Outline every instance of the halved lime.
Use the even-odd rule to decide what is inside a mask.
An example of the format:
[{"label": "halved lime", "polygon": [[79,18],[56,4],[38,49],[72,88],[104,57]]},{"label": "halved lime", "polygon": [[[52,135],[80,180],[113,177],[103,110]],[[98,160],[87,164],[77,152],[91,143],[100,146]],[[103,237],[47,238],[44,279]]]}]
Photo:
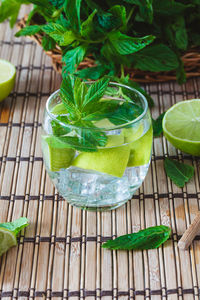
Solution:
[{"label": "halved lime", "polygon": [[66,168],[70,166],[72,159],[74,158],[75,150],[69,148],[69,146],[62,142],[57,138],[53,136],[43,136],[42,139],[42,146],[45,160],[51,172],[59,171],[62,168]]},{"label": "halved lime", "polygon": [[193,155],[200,156],[200,99],[193,99],[191,100],[182,101],[172,106],[166,113],[163,119],[163,130],[164,134],[168,141],[178,149],[182,151]]},{"label": "halved lime", "polygon": [[124,135],[112,135],[108,137],[108,142],[106,146],[108,148],[100,149],[96,152],[87,152],[81,153],[76,157],[72,163],[72,165],[81,168],[89,170],[93,170],[111,175],[118,177],[122,177],[126,168],[129,159],[130,149],[129,145],[124,145]]},{"label": "halved lime", "polygon": [[152,127],[150,127],[148,131],[143,135],[141,137],[141,135],[143,131],[143,127],[141,125],[136,133],[131,136],[125,138],[125,141],[129,143],[130,141],[130,155],[127,167],[141,166],[146,164],[149,162],[151,153],[152,146],[153,132]]},{"label": "halved lime", "polygon": [[0,101],[2,101],[4,99],[9,95],[13,88],[15,83],[16,71],[15,67],[9,62],[5,60],[0,59]]},{"label": "halved lime", "polygon": [[10,230],[3,228],[0,227],[0,256],[4,253],[10,248],[17,245],[17,240],[15,234],[13,234]]}]

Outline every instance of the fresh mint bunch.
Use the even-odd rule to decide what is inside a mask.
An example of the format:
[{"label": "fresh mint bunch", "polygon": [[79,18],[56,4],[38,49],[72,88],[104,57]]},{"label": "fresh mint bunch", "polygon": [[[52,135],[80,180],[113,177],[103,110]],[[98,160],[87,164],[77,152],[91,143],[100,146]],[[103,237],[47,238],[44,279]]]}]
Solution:
[{"label": "fresh mint bunch", "polygon": [[[32,35],[39,33],[43,36],[42,43],[44,50],[51,50],[59,46],[62,52],[63,70],[63,74],[72,74],[76,72],[81,78],[92,79],[96,80],[105,75],[113,75],[118,76],[120,69],[122,76],[124,67],[131,67],[146,71],[150,71],[154,72],[176,70],[177,78],[180,83],[186,81],[183,64],[181,57],[182,53],[194,46],[200,46],[200,36],[198,28],[200,3],[196,0],[191,1],[187,4],[185,0],[178,0],[174,1],[168,0],[163,1],[157,0],[152,1],[146,0],[99,1],[95,0],[87,0],[83,1],[79,0],[19,0],[2,0],[0,7],[0,23],[9,17],[11,26],[13,26],[17,18],[19,10],[22,4],[33,4],[33,8],[29,15],[26,27],[17,33],[17,36],[28,35]],[[96,64],[94,67],[77,71],[78,66],[86,56],[92,54]]]}]

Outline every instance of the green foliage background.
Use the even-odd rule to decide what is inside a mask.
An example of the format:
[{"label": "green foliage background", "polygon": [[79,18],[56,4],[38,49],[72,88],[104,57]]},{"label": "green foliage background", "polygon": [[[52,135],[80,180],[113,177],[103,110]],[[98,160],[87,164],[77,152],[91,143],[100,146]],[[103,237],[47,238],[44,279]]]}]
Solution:
[{"label": "green foliage background", "polygon": [[[45,50],[52,50],[58,44],[62,50],[63,70],[63,75],[68,74],[75,74],[81,78],[89,78],[95,80],[105,75],[117,76],[121,73],[123,78],[124,66],[150,71],[163,71],[176,70],[178,82],[181,83],[185,81],[185,77],[183,64],[180,58],[182,53],[192,46],[200,46],[200,34],[198,25],[200,20],[200,0],[194,0],[190,1],[182,0],[177,1],[169,0],[63,0],[32,0],[28,1],[20,0],[1,0],[0,13],[0,23],[9,18],[11,27],[15,24],[21,4],[33,4],[33,8],[29,15],[26,27],[16,34],[17,36],[30,35],[40,32],[43,36],[42,45]],[[95,67],[77,71],[77,66],[88,54],[92,54],[96,62]]]}]

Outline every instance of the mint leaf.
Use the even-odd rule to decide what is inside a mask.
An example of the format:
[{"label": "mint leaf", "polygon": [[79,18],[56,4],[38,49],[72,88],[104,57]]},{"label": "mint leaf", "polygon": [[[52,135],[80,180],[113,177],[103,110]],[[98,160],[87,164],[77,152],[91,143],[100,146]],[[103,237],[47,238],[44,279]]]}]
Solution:
[{"label": "mint leaf", "polygon": [[162,121],[164,117],[165,113],[164,111],[156,120],[152,118],[153,132],[154,137],[159,137],[163,131],[162,125]]},{"label": "mint leaf", "polygon": [[62,60],[65,64],[63,67],[62,73],[64,77],[70,73],[71,74],[73,74],[80,63],[83,59],[86,54],[87,48],[86,46],[82,45],[70,50],[68,50],[64,55],[63,53]]},{"label": "mint leaf", "polygon": [[43,36],[42,41],[42,46],[45,51],[47,51],[51,50],[55,48],[56,44],[55,40],[53,39],[49,36],[45,36],[47,35]]},{"label": "mint leaf", "polygon": [[54,7],[59,8],[63,7],[65,0],[49,0],[49,1]]},{"label": "mint leaf", "polygon": [[94,26],[93,21],[95,14],[96,16],[97,10],[94,10],[88,17],[83,23],[82,21],[81,28],[81,35],[84,37],[90,38],[91,35],[94,31]]},{"label": "mint leaf", "polygon": [[90,105],[94,106],[96,102],[98,102],[103,96],[107,87],[108,87],[109,79],[105,78],[103,78],[98,81],[94,83],[90,86],[86,95],[85,96],[83,104],[84,110],[87,110]]},{"label": "mint leaf", "polygon": [[42,26],[38,25],[29,25],[31,26],[27,26],[22,29],[15,34],[16,37],[31,35],[33,35],[39,32],[40,30],[41,32]]},{"label": "mint leaf", "polygon": [[143,70],[147,70],[155,72],[160,71],[168,71],[177,68],[179,63],[176,55],[170,48],[163,44],[156,44],[158,45],[153,45],[142,50],[138,53],[137,53],[131,58],[134,63],[135,68],[137,68]]},{"label": "mint leaf", "polygon": [[186,182],[187,182],[193,177],[194,173],[194,169],[192,166],[173,160],[166,158],[164,162],[164,166],[167,176],[180,188],[184,186]]},{"label": "mint leaf", "polygon": [[117,109],[109,113],[107,117],[110,121],[111,122],[116,125],[121,125],[130,122],[138,117],[142,112],[143,111],[142,108],[135,104],[130,102],[125,102],[121,105],[118,105]]},{"label": "mint leaf", "polygon": [[119,31],[117,32],[112,32],[108,34],[108,39],[109,37],[110,42],[115,49],[119,54],[124,55],[131,54],[141,50],[142,49],[151,43],[152,43],[155,38],[154,36],[150,35],[140,38],[134,38],[121,33]]},{"label": "mint leaf", "polygon": [[86,95],[88,90],[87,85],[78,78],[75,80],[74,89],[74,101],[76,106],[79,107],[80,110],[82,110],[82,106]]},{"label": "mint leaf", "polygon": [[65,0],[64,5],[64,10],[66,17],[70,24],[72,29],[76,32],[79,32],[80,30],[80,12],[81,0]]},{"label": "mint leaf", "polygon": [[65,116],[61,116],[61,115],[56,118],[59,121],[53,120],[52,119],[51,124],[53,135],[56,136],[62,136],[68,134],[71,130],[71,128],[66,126],[63,126],[59,123],[61,122],[67,124],[65,125],[69,124],[69,121],[67,117]]},{"label": "mint leaf", "polygon": [[60,24],[56,23],[50,23],[48,24],[43,26],[42,29],[42,30],[56,41],[59,45],[63,46],[70,45],[75,39],[76,38],[73,32],[71,31],[67,31],[65,27]]},{"label": "mint leaf", "polygon": [[172,21],[171,28],[173,32],[173,41],[172,41],[179,49],[186,50],[188,45],[188,38],[185,24],[185,20],[183,16],[179,16],[181,17],[177,17],[173,23]]},{"label": "mint leaf", "polygon": [[77,118],[79,118],[79,110],[75,104],[74,93],[74,78],[71,76],[66,76],[68,77],[64,78],[61,84],[60,91],[60,95],[61,99],[67,110],[72,120],[74,120]]},{"label": "mint leaf", "polygon": [[20,217],[20,218],[12,222],[0,223],[0,227],[4,228],[10,231],[16,235],[16,237],[21,230],[29,225],[28,220],[26,217]]},{"label": "mint leaf", "polygon": [[169,239],[171,233],[171,229],[169,227],[162,225],[158,226],[156,226],[147,228],[136,233],[129,234],[120,236],[113,240],[108,241],[102,245],[103,248],[107,248],[113,250],[142,250],[153,249],[157,248],[167,240]]},{"label": "mint leaf", "polygon": [[117,27],[122,31],[126,31],[127,26],[126,13],[126,8],[122,5],[115,5],[110,8],[109,12],[111,12],[114,17],[117,21]]},{"label": "mint leaf", "polygon": [[152,4],[153,0],[122,0],[128,3],[135,4],[139,6],[139,9],[140,17],[144,19],[142,20],[149,22],[147,23],[152,23],[153,17],[153,8]]}]

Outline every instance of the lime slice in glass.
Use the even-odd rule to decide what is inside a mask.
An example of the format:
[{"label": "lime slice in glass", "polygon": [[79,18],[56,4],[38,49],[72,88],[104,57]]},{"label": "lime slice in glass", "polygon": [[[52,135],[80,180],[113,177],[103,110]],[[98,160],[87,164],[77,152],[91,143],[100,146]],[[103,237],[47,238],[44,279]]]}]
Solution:
[{"label": "lime slice in glass", "polygon": [[172,106],[166,113],[163,119],[163,130],[164,134],[168,141],[178,149],[182,151],[193,155],[200,156],[200,99],[193,99],[191,100],[182,101]]},{"label": "lime slice in glass", "polygon": [[72,165],[81,168],[89,170],[93,170],[111,175],[118,177],[122,177],[126,168],[129,159],[130,149],[129,145],[124,145],[124,135],[112,135],[108,137],[108,141],[106,147],[108,148],[100,149],[96,152],[87,152],[81,153],[76,157],[72,163]]},{"label": "lime slice in glass", "polygon": [[3,60],[0,59],[0,101],[1,101],[7,97],[9,95],[13,88],[15,83],[16,71],[15,67],[10,62]]},{"label": "lime slice in glass", "polygon": [[58,115],[67,114],[67,110],[63,103],[60,103],[55,106],[53,108],[51,112],[53,114]]},{"label": "lime slice in glass", "polygon": [[17,242],[16,235],[14,234],[9,230],[5,228],[0,228],[0,256],[4,253],[10,248],[17,245]]},{"label": "lime slice in glass", "polygon": [[50,171],[54,172],[58,171],[62,168],[68,168],[70,165],[73,158],[74,158],[75,150],[69,148],[69,146],[64,143],[63,143],[53,136],[43,136],[42,139],[42,146],[45,160],[50,170]]},{"label": "lime slice in glass", "polygon": [[130,135],[129,137],[125,137],[125,142],[130,143],[130,155],[127,167],[141,166],[143,165],[148,164],[148,163],[150,159],[152,146],[153,132],[152,127],[150,127],[148,131],[143,135],[142,134],[143,130],[143,126],[141,124],[138,129],[132,136]]}]

